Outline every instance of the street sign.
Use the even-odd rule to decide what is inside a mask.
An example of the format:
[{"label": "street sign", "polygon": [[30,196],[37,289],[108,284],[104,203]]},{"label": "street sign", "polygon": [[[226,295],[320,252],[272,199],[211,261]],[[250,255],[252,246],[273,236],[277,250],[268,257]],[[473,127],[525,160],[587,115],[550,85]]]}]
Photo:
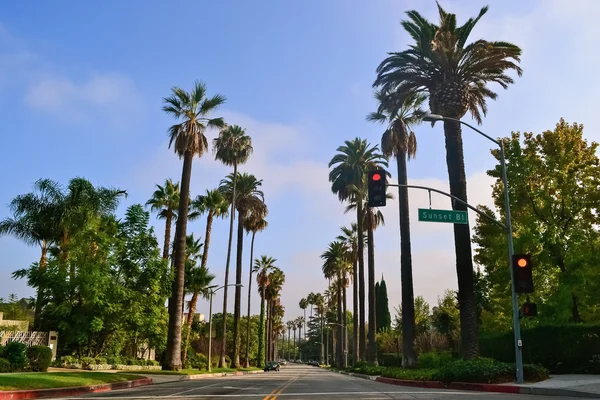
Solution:
[{"label": "street sign", "polygon": [[440,222],[445,223],[464,224],[468,224],[468,215],[466,211],[445,210],[429,209],[423,209],[419,208],[418,211],[418,220],[424,222]]}]

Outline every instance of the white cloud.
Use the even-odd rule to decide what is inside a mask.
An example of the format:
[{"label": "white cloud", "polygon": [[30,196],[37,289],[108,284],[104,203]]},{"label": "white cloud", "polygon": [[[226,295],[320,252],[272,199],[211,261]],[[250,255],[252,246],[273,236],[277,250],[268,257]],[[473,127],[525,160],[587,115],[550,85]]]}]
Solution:
[{"label": "white cloud", "polygon": [[99,114],[103,117],[109,119],[111,123],[118,125],[126,124],[133,117],[138,117],[142,111],[140,107],[140,97],[132,80],[125,76],[118,74],[94,74],[86,80],[78,82],[66,78],[53,76],[37,80],[30,85],[25,98],[27,104],[35,109],[49,113],[61,119],[68,120],[84,121],[91,117]]}]

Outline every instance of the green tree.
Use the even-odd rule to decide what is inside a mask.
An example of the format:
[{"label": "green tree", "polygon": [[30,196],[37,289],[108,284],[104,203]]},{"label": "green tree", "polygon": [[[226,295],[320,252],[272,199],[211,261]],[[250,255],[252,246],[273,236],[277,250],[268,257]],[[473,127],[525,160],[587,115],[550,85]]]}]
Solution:
[{"label": "green tree", "polygon": [[222,118],[207,118],[208,115],[225,102],[225,98],[218,94],[210,98],[206,98],[206,87],[204,83],[195,82],[191,92],[187,92],[177,87],[172,88],[172,95],[164,99],[163,111],[177,119],[179,123],[172,125],[168,130],[170,139],[168,147],[173,147],[175,152],[183,162],[179,205],[174,242],[174,263],[175,277],[173,281],[172,296],[174,300],[170,311],[167,353],[164,362],[164,368],[168,370],[180,370],[182,366],[181,361],[181,334],[183,311],[185,271],[185,248],[192,167],[192,163],[195,156],[201,157],[207,150],[208,144],[205,134],[207,128],[222,128],[225,124]]},{"label": "green tree", "polygon": [[[429,99],[429,105],[432,112],[452,119],[444,120],[446,156],[451,194],[467,202],[467,195],[461,127],[457,120],[469,112],[479,124],[487,112],[486,99],[496,99],[498,95],[488,87],[488,83],[495,83],[506,89],[514,80],[505,72],[513,70],[520,76],[522,72],[519,66],[521,49],[513,44],[500,41],[488,41],[480,39],[468,44],[467,40],[474,27],[487,11],[489,7],[483,7],[476,18],[471,18],[461,26],[457,25],[456,15],[448,13],[438,5],[440,20],[439,25],[429,22],[415,10],[407,12],[409,20],[402,21],[402,25],[415,41],[406,51],[391,53],[378,67],[374,86],[401,99],[416,94],[426,94]],[[468,225],[454,224],[455,247],[462,329],[461,336],[464,357],[471,358],[478,356],[478,335],[470,233]],[[466,210],[465,205],[453,201],[453,209]]]},{"label": "green tree", "polygon": [[298,305],[301,310],[303,310],[303,314],[304,324],[303,328],[304,330],[304,337],[306,340],[306,308],[310,307],[306,298],[302,298],[299,302]]},{"label": "green tree", "polygon": [[[583,125],[570,124],[561,119],[554,130],[538,134],[513,132],[510,138],[504,138],[511,211],[513,218],[514,246],[517,253],[528,253],[533,256],[535,293],[530,294],[531,300],[539,304],[539,317],[522,321],[525,327],[538,323],[599,322],[600,318],[596,305],[600,299],[595,282],[598,271],[600,235],[597,230],[598,220],[596,210],[600,202],[600,196],[597,188],[600,181],[600,162],[597,156],[598,143],[588,143],[583,136]],[[478,246],[475,261],[484,267],[486,280],[489,287],[489,298],[484,301],[490,311],[482,314],[484,329],[509,330],[511,325],[510,274],[507,262],[506,238],[504,232],[482,217],[477,219],[474,241]],[[492,192],[496,212],[504,219],[504,201],[500,175],[501,170],[499,164],[487,174],[496,179]],[[483,208],[487,213],[494,215],[493,210]],[[493,155],[499,160],[499,152],[493,151]]]},{"label": "green tree", "polygon": [[432,309],[431,323],[434,329],[439,333],[445,336],[452,347],[456,346],[456,341],[459,335],[460,319],[459,305],[457,301],[457,295],[456,291],[446,290],[442,298],[438,298],[438,305]]},{"label": "green tree", "polygon": [[[414,301],[415,317],[415,337],[428,331],[430,326],[431,312],[429,303],[425,300],[423,296],[417,296]],[[402,331],[402,304],[395,308],[396,314],[394,318],[394,329],[400,332]]]},{"label": "green tree", "polygon": [[258,332],[259,337],[258,348],[258,355],[257,366],[260,367],[264,366],[265,358],[265,313],[266,291],[270,283],[271,273],[276,267],[275,264],[277,260],[271,257],[264,255],[254,261],[254,271],[256,274],[256,278],[259,292],[261,299],[261,305],[260,318]]},{"label": "green tree", "polygon": [[391,315],[389,309],[389,304],[386,283],[382,275],[382,279],[380,283],[378,283],[378,295],[376,301],[376,305],[377,315],[376,319],[377,329],[377,333],[391,328]]},{"label": "green tree", "polygon": [[[249,158],[253,151],[251,136],[246,135],[245,129],[237,125],[231,125],[221,130],[218,137],[213,140],[213,151],[215,155],[215,159],[219,160],[228,166],[233,166],[230,203],[231,204],[230,217],[230,222],[227,257],[226,259],[223,307],[223,313],[227,312],[229,270],[231,259],[231,251],[237,196],[237,182],[238,174],[237,169],[240,164],[244,164]],[[241,287],[237,286],[235,290],[234,321],[234,364],[239,367],[239,334],[238,336],[241,298]],[[219,366],[224,368],[225,364],[226,342],[223,337]],[[241,285],[241,259],[236,266],[236,283]],[[223,335],[226,331],[226,318],[223,321]],[[239,283],[237,278],[239,274],[240,278]],[[242,258],[240,253],[237,258]]]},{"label": "green tree", "polygon": [[[332,168],[329,174],[329,180],[332,184],[332,193],[337,194],[339,201],[352,201],[356,204],[358,239],[358,264],[360,309],[359,326],[359,346],[361,359],[366,359],[365,330],[365,315],[364,266],[364,227],[363,223],[364,215],[364,201],[366,194],[366,178],[368,170],[375,169],[386,164],[382,155],[378,153],[378,146],[372,146],[365,140],[356,137],[353,141],[345,141],[344,145],[339,147],[336,154],[329,163],[329,168]],[[369,301],[371,306],[369,310],[369,320],[374,319],[375,312],[374,307],[374,265],[369,265]],[[376,356],[374,332],[374,324],[372,324],[372,331],[370,337],[373,343],[370,347],[372,356]],[[374,260],[373,254],[371,254],[370,260]]]},{"label": "green tree", "polygon": [[402,303],[406,306],[402,309],[405,314],[401,320],[406,324],[402,327],[403,349],[403,365],[410,367],[415,366],[417,361],[414,346],[415,335],[414,294],[412,272],[412,262],[410,232],[410,219],[408,190],[407,161],[415,157],[417,150],[417,143],[415,133],[410,129],[414,125],[420,123],[425,113],[422,107],[426,99],[425,94],[410,94],[404,97],[397,96],[380,91],[375,91],[375,97],[378,102],[378,110],[368,115],[367,120],[388,124],[382,136],[381,143],[382,153],[388,160],[392,155],[397,159],[399,219],[400,231]]},{"label": "green tree", "polygon": [[165,230],[163,248],[163,259],[167,260],[169,257],[169,250],[171,243],[171,231],[173,220],[177,218],[177,208],[179,204],[179,183],[173,183],[171,179],[166,179],[164,186],[156,185],[157,188],[146,204],[147,205],[151,206],[151,210],[158,213],[158,219],[165,219]]}]

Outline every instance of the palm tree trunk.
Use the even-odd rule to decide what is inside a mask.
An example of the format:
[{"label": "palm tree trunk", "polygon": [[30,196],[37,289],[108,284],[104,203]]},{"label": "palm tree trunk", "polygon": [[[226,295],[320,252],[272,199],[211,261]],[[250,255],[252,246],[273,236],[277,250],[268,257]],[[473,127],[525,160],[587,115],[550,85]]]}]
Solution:
[{"label": "palm tree trunk", "polygon": [[[234,315],[233,334],[233,344],[234,349],[232,362],[235,369],[240,367],[240,334],[239,330],[240,326],[241,310],[241,294],[242,290],[241,286],[236,286],[235,289]],[[242,285],[242,270],[243,240],[243,229],[242,216],[241,212],[238,212],[237,250],[236,259],[236,285]]]},{"label": "palm tree trunk", "polygon": [[46,240],[43,240],[41,246],[41,254],[39,263],[40,279],[38,283],[34,313],[33,327],[35,331],[41,330],[41,320],[42,310],[44,299],[44,285],[43,278],[45,274],[46,270],[47,262],[47,251],[48,249]]},{"label": "palm tree trunk", "polygon": [[291,360],[291,337],[290,339],[291,334],[291,330],[292,329],[288,328],[288,360]]},{"label": "palm tree trunk", "polygon": [[297,359],[296,346],[296,329],[293,330],[294,334],[293,346],[294,354],[294,360]]},{"label": "palm tree trunk", "polygon": [[306,308],[303,309],[303,313],[304,321],[303,319],[304,331],[304,338],[306,342],[306,329],[307,325],[306,314]]},{"label": "palm tree trunk", "polygon": [[270,325],[271,321],[270,320],[270,316],[272,304],[270,300],[267,300],[266,321],[266,335],[265,358],[265,362],[269,362],[270,360]]},{"label": "palm tree trunk", "polygon": [[199,293],[196,291],[194,291],[190,302],[187,321],[186,322],[187,329],[185,345],[183,352],[182,365],[184,365],[187,358],[187,354],[189,346],[189,342],[192,324],[196,309],[196,305],[198,298]]},{"label": "palm tree trunk", "polygon": [[359,284],[357,279],[358,277],[358,261],[356,251],[353,258],[353,361],[354,366],[360,357],[359,342],[359,295],[358,290]]},{"label": "palm tree trunk", "polygon": [[342,342],[341,338],[343,337],[341,324],[343,319],[342,316],[343,311],[342,300],[342,283],[341,271],[338,271],[338,283],[336,292],[337,296],[337,322],[341,325],[336,325],[338,333],[337,337],[338,339],[336,343],[336,356],[337,354],[336,363],[339,368],[343,364],[342,349]]},{"label": "palm tree trunk", "polygon": [[210,210],[208,211],[207,218],[205,234],[205,244],[204,242],[201,264],[202,267],[206,267],[207,263],[209,246],[210,246],[210,242],[212,229],[212,225],[214,216],[214,211]]},{"label": "palm tree trunk", "polygon": [[167,343],[167,352],[166,369],[171,370],[181,370],[181,336],[183,296],[184,298],[186,233],[189,199],[191,174],[192,170],[193,153],[185,152],[182,173],[180,197],[178,217],[176,227],[176,236],[174,242],[174,256],[175,278],[173,282],[172,292],[173,302],[172,312],[169,319],[169,329],[172,333],[170,343]]},{"label": "palm tree trunk", "polygon": [[399,218],[401,258],[401,285],[402,307],[402,326],[403,354],[402,365],[405,367],[414,367],[416,364],[416,355],[414,347],[415,333],[415,318],[411,247],[409,202],[408,189],[405,185],[407,184],[407,159],[406,151],[400,151],[397,156],[397,166],[398,180]]},{"label": "palm tree trunk", "polygon": [[237,180],[237,163],[234,163],[233,184],[230,217],[229,237],[225,271],[225,281],[223,291],[223,318],[221,351],[219,365],[222,368],[226,366],[226,362],[225,358],[226,352],[226,329],[227,309],[228,291],[229,269],[231,258],[231,252],[233,235],[233,231],[235,215],[236,186]]},{"label": "palm tree trunk", "polygon": [[[479,356],[478,332],[476,299],[474,290],[473,263],[469,224],[454,224],[454,229],[456,264],[458,283],[458,298],[460,310],[461,342],[461,352],[466,359],[471,359]],[[447,166],[449,177],[450,193],[467,203],[467,192],[462,139],[460,122],[445,120],[444,124]],[[453,210],[467,211],[467,206],[458,202],[453,202]]]},{"label": "palm tree trunk", "polygon": [[247,326],[246,347],[246,352],[245,357],[246,367],[250,367],[249,360],[249,353],[250,331],[250,317],[251,309],[252,277],[253,273],[252,272],[252,266],[254,245],[256,232],[255,231],[252,233],[251,246],[250,256],[249,271],[248,298],[247,318],[248,318]]},{"label": "palm tree trunk", "polygon": [[343,339],[344,353],[344,357],[343,361],[345,366],[345,360],[347,356],[346,352],[348,351],[348,340],[347,317],[347,297],[346,278],[344,279],[343,296],[343,311],[342,316],[343,314],[342,323],[343,324],[342,331]]},{"label": "palm tree trunk", "polygon": [[324,358],[324,322],[322,313],[320,317],[321,333],[321,364],[322,364],[326,365],[326,361]]},{"label": "palm tree trunk", "polygon": [[363,203],[360,194],[357,199],[357,224],[358,248],[359,286],[359,309],[360,307],[359,316],[359,349],[360,353],[359,360],[366,360],[366,352],[365,321],[365,289],[364,266],[364,241],[363,218]]},{"label": "palm tree trunk", "polygon": [[257,367],[264,367],[264,342],[265,308],[265,292],[264,287],[262,291],[261,302],[261,306],[259,319],[258,336],[258,344]]},{"label": "palm tree trunk", "polygon": [[169,250],[171,238],[171,233],[173,213],[171,209],[168,209],[167,212],[165,226],[164,242],[163,249],[163,256],[162,256],[164,260],[167,260],[169,256]]},{"label": "palm tree trunk", "polygon": [[374,236],[372,220],[373,222],[373,213],[371,208],[369,208],[368,241],[368,285],[369,307],[369,314],[368,333],[369,339],[367,360],[371,363],[377,363],[376,344],[376,309],[375,286],[375,271],[374,248]]}]

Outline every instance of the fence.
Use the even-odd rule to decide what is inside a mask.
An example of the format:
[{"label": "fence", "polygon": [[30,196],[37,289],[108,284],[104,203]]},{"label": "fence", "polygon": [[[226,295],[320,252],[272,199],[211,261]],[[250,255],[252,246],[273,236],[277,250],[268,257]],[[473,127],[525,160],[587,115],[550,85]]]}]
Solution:
[{"label": "fence", "polygon": [[54,360],[56,356],[57,338],[57,332],[53,331],[48,332],[32,331],[0,331],[0,345],[4,346],[10,342],[19,342],[24,344],[29,347],[38,345],[51,347]]}]

